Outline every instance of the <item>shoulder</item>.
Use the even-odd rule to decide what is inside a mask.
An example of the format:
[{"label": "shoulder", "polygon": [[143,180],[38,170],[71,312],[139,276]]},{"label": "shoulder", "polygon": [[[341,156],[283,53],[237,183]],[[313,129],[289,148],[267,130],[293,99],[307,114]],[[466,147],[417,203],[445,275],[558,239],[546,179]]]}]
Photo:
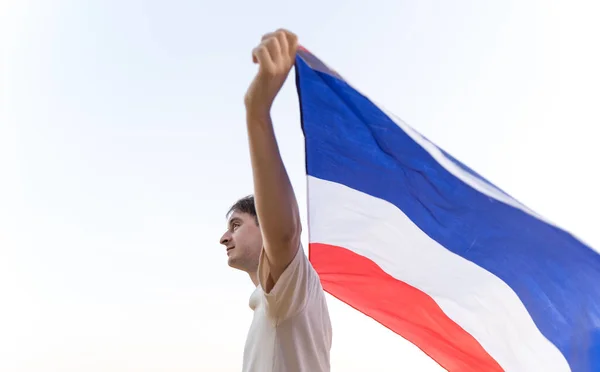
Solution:
[{"label": "shoulder", "polygon": [[[308,306],[313,306],[314,303],[320,304],[324,298],[324,292],[318,274],[310,262],[302,244],[300,244],[296,253],[275,284],[269,292],[263,291],[262,292],[267,304],[268,311],[271,315],[280,318],[288,318],[302,311]],[[264,288],[263,284],[267,282],[269,273],[268,272],[266,258],[262,253],[259,265],[259,285]]]}]

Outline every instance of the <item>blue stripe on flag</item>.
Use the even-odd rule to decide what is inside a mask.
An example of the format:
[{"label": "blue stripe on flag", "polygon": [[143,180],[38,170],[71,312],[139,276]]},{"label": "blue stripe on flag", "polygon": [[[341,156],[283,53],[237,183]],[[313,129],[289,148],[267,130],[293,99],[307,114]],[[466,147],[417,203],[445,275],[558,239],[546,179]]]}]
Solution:
[{"label": "blue stripe on flag", "polygon": [[301,57],[297,59],[296,70],[306,148],[307,174],[318,178],[339,183],[396,205],[422,230],[441,245],[499,277],[512,288],[522,301],[538,328],[563,354],[574,371],[600,370],[600,255],[565,231],[544,222],[521,210],[507,205],[472,188],[445,169],[426,151],[375,105],[340,79],[309,67]]}]

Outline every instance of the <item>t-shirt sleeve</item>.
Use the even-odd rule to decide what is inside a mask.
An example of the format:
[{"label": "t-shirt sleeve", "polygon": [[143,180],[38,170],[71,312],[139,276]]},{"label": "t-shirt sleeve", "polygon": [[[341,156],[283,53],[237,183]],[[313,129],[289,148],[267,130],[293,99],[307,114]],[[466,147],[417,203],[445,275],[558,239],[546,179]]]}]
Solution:
[{"label": "t-shirt sleeve", "polygon": [[[320,283],[318,275],[307,258],[302,245],[301,244],[296,254],[288,266],[281,275],[269,293],[264,293],[267,314],[276,321],[280,322],[295,315],[304,309],[309,301],[311,301],[320,287]],[[268,260],[263,251],[260,258],[258,272],[260,287],[265,288],[266,281],[270,274]]]}]

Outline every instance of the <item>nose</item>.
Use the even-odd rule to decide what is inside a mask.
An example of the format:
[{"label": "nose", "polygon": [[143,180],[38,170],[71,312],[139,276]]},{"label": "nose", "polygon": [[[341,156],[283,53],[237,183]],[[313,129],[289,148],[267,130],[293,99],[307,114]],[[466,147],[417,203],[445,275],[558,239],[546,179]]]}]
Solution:
[{"label": "nose", "polygon": [[223,234],[220,240],[220,244],[225,245],[226,247],[231,240],[231,234],[228,232],[227,232]]}]

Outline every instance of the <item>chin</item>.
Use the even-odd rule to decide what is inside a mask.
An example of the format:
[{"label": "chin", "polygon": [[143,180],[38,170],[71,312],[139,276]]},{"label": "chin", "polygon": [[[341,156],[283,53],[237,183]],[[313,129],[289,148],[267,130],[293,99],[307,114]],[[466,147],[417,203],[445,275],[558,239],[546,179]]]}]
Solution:
[{"label": "chin", "polygon": [[229,257],[227,261],[228,266],[232,268],[239,269],[237,260],[233,257]]}]

